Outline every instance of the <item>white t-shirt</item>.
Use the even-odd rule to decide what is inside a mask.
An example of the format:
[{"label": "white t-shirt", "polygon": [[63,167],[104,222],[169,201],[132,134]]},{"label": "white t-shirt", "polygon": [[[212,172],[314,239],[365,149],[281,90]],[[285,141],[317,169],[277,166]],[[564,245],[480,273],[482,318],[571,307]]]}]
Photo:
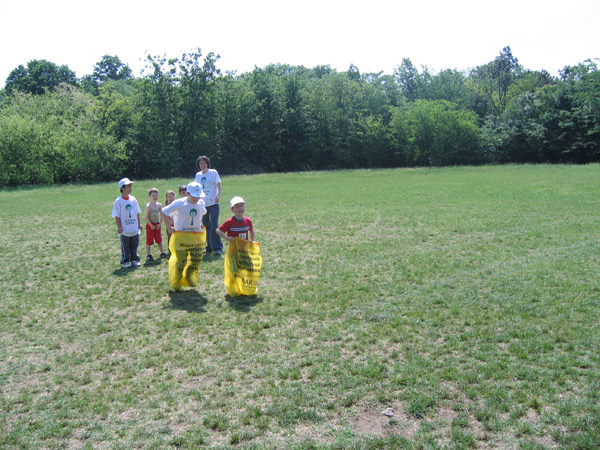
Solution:
[{"label": "white t-shirt", "polygon": [[139,226],[137,214],[142,213],[135,197],[130,194],[126,201],[122,196],[117,197],[115,200],[112,212],[112,217],[120,217],[121,225],[123,231],[121,235],[128,236],[134,236],[139,234]]},{"label": "white t-shirt", "polygon": [[202,218],[206,213],[205,205],[203,200],[199,200],[196,204],[189,202],[188,198],[184,197],[176,200],[167,206],[163,207],[162,212],[167,216],[173,216],[174,225],[175,231],[194,232],[200,232],[202,228]]},{"label": "white t-shirt", "polygon": [[200,170],[195,177],[195,181],[201,184],[206,197],[207,198],[203,198],[206,206],[213,206],[216,202],[216,198],[218,191],[217,184],[221,182],[218,172],[214,169],[208,169],[204,175]]}]

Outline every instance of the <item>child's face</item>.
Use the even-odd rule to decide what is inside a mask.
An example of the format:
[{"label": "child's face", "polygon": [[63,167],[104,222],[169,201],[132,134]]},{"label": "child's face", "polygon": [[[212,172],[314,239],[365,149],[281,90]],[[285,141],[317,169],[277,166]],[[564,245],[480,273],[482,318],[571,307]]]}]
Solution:
[{"label": "child's face", "polygon": [[193,204],[197,204],[200,199],[200,197],[195,197],[188,193],[187,196],[189,202]]},{"label": "child's face", "polygon": [[170,203],[171,202],[175,200],[175,195],[174,193],[171,193],[167,194],[167,199]]},{"label": "child's face", "polygon": [[122,195],[124,196],[128,196],[132,191],[132,184],[127,184],[122,187]]},{"label": "child's face", "polygon": [[186,190],[183,190],[183,189],[179,191],[180,198],[181,197],[185,197],[186,195]]},{"label": "child's face", "polygon": [[244,215],[246,206],[245,203],[236,203],[231,209],[234,214],[239,217]]},{"label": "child's face", "polygon": [[158,199],[159,194],[156,192],[151,192],[149,195],[151,201],[156,202]]}]

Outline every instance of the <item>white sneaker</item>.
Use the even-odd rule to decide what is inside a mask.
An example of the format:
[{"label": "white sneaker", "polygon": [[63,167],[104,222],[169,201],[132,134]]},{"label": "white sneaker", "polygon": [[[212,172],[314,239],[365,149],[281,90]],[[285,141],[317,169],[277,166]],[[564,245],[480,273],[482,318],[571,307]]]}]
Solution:
[{"label": "white sneaker", "polygon": [[140,265],[141,265],[139,261],[133,261],[132,263],[134,267],[140,267]]},{"label": "white sneaker", "polygon": [[123,268],[126,269],[131,268],[131,264],[132,266],[131,262],[127,262],[123,263]]}]

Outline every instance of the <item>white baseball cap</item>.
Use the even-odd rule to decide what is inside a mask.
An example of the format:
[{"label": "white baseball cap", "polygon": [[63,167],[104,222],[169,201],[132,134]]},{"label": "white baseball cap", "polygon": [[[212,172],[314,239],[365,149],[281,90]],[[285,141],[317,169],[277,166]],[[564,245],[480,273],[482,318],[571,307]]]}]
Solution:
[{"label": "white baseball cap", "polygon": [[230,201],[230,207],[232,207],[239,203],[244,203],[245,205],[245,202],[243,198],[239,196],[234,196]]},{"label": "white baseball cap", "polygon": [[122,178],[118,183],[120,190],[123,186],[128,185],[134,183],[127,178]]},{"label": "white baseball cap", "polygon": [[201,197],[203,193],[202,185],[201,184],[194,181],[188,184],[186,189],[187,193],[194,197]]}]

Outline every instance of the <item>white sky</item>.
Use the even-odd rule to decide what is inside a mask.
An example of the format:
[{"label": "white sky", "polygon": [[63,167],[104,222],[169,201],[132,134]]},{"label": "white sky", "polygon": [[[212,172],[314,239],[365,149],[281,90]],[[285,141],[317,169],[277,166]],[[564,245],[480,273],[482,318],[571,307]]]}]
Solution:
[{"label": "white sky", "polygon": [[539,70],[545,69],[555,76],[565,66],[600,57],[600,0],[506,0],[495,2],[484,0],[374,0],[361,1],[347,0],[210,0],[118,0],[0,0],[0,87],[13,69],[34,59],[46,59],[60,65],[66,64],[80,77],[91,73],[104,54],[115,55],[131,67],[136,77],[144,67],[145,54],[175,58],[200,47],[204,55],[213,52],[222,56],[217,65],[222,71],[235,70],[239,74],[273,63],[310,66],[327,65],[344,72],[353,63],[362,73],[382,71],[389,74],[407,57],[418,68],[424,65],[434,72],[447,68],[465,70],[492,61],[505,46],[510,46],[513,54],[526,69]]}]

